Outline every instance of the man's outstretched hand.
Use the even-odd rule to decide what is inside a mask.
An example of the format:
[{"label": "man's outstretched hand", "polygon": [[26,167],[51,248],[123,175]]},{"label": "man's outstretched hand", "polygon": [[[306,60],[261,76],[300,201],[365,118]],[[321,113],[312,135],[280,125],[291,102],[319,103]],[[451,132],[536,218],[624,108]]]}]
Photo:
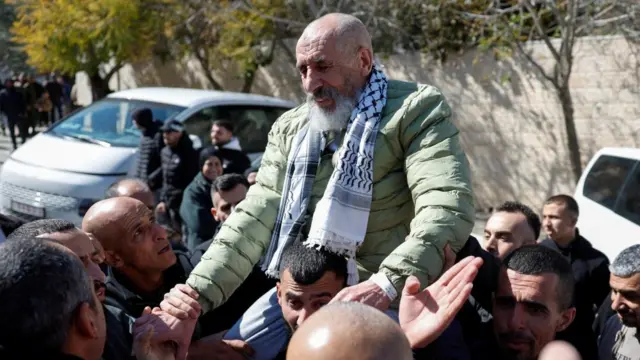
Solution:
[{"label": "man's outstretched hand", "polygon": [[474,280],[483,261],[481,258],[467,257],[447,270],[437,281],[424,290],[420,292],[420,281],[415,277],[411,276],[406,281],[400,302],[399,313],[400,324],[413,349],[423,348],[438,338],[453,320],[468,298],[471,292]]}]

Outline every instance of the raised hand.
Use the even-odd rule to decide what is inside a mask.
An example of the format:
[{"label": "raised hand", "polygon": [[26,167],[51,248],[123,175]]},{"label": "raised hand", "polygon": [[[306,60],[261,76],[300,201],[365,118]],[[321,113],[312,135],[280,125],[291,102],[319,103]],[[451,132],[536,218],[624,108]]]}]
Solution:
[{"label": "raised hand", "polygon": [[467,257],[447,270],[437,281],[424,290],[420,292],[420,281],[415,277],[411,276],[406,281],[399,307],[399,316],[400,324],[413,349],[425,347],[439,337],[453,320],[468,298],[471,292],[474,280],[482,263],[482,258]]}]

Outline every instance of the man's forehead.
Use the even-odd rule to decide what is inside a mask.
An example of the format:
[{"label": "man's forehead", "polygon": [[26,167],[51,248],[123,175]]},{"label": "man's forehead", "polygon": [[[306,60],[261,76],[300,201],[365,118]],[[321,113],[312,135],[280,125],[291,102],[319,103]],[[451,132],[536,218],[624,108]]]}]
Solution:
[{"label": "man's forehead", "polygon": [[543,207],[543,213],[553,214],[557,214],[562,213],[566,210],[566,205],[561,203],[551,202],[552,203],[545,204]]},{"label": "man's forehead", "polygon": [[331,56],[335,51],[335,38],[332,36],[327,36],[319,37],[317,36],[313,38],[301,38],[296,47],[296,56],[298,63],[303,62],[314,62],[329,61]]},{"label": "man's forehead", "polygon": [[486,230],[495,231],[510,231],[514,229],[521,224],[526,224],[526,218],[522,213],[496,212],[489,218],[485,227]]},{"label": "man's forehead", "polygon": [[79,229],[74,229],[69,231],[44,234],[38,237],[52,240],[64,246],[79,256],[85,256],[93,253],[95,247],[87,234]]},{"label": "man's forehead", "polygon": [[615,290],[620,291],[635,291],[640,292],[640,273],[635,273],[634,275],[625,278],[616,276],[613,274],[611,274],[610,279],[610,287]]},{"label": "man's forehead", "polygon": [[294,294],[299,296],[303,295],[310,296],[328,293],[332,292],[333,289],[337,290],[341,289],[345,279],[340,279],[333,271],[328,271],[317,281],[312,284],[307,285],[303,285],[296,282],[291,275],[291,273],[286,268],[281,275],[280,283],[282,288],[288,293]]},{"label": "man's forehead", "polygon": [[527,300],[541,302],[545,302],[551,299],[556,299],[556,292],[559,278],[556,274],[550,273],[546,273],[538,275],[525,275],[513,270],[502,267],[500,272],[498,288],[498,295],[501,296],[511,295],[515,296],[517,300]]}]

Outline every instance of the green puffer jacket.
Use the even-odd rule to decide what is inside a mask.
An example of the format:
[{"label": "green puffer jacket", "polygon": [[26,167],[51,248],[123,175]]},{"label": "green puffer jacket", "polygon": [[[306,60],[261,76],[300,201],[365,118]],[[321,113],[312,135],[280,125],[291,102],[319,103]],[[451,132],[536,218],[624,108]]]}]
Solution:
[{"label": "green puffer jacket", "polygon": [[[458,130],[450,121],[451,111],[442,94],[432,86],[389,80],[387,98],[375,146],[372,202],[366,237],[357,254],[360,279],[365,280],[373,273],[381,271],[390,279],[400,293],[407,275],[416,275],[424,286],[431,282],[440,274],[443,264],[443,248],[448,242],[456,253],[463,246],[471,231],[474,219],[474,210],[469,166],[459,142]],[[186,282],[200,294],[199,300],[205,312],[224,303],[249,274],[268,247],[278,212],[289,153],[295,135],[307,122],[308,106],[303,104],[281,116],[270,131],[268,143],[257,178],[257,184],[251,187],[246,198],[224,224],[210,247]],[[309,213],[313,212],[324,191],[333,170],[331,155],[324,155],[321,160],[312,191]]]}]

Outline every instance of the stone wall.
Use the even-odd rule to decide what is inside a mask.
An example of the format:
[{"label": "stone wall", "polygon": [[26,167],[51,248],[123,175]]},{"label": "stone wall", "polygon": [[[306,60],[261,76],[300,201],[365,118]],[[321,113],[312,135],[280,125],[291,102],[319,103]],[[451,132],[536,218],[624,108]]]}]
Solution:
[{"label": "stone wall", "polygon": [[[403,54],[380,59],[388,76],[392,78],[431,84],[442,89],[455,111],[454,121],[460,129],[462,141],[472,167],[476,204],[479,209],[486,209],[506,200],[518,199],[538,209],[546,197],[558,193],[572,193],[574,186],[571,180],[562,113],[553,88],[525,60],[518,57],[499,62],[487,54],[473,51],[449,60],[443,65],[437,64],[418,54]],[[610,146],[638,147],[640,142],[640,46],[628,42],[622,37],[591,37],[579,39],[575,51],[575,64],[571,80],[576,122],[584,165],[599,148]],[[196,62],[165,64],[156,62],[128,66],[112,79],[112,87],[121,89],[139,86],[165,86],[207,88],[208,84]],[[297,72],[289,58],[281,52],[272,65],[258,71],[253,92],[301,101],[303,97]],[[534,57],[547,66],[553,66],[550,55],[543,43],[530,43],[529,47]],[[241,85],[237,78],[218,76],[218,80],[229,90],[238,90]],[[232,73],[224,70],[221,74]]]}]

